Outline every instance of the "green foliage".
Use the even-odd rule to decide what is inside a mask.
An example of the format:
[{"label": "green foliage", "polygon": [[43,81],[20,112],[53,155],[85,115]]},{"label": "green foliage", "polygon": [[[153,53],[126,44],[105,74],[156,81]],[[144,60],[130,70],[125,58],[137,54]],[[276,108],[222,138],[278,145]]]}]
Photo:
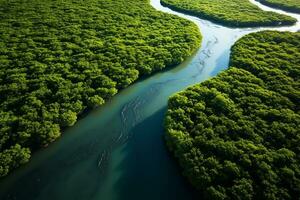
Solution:
[{"label": "green foliage", "polygon": [[238,41],[232,48],[230,63],[230,68],[216,77],[176,94],[169,99],[168,110],[165,121],[167,145],[177,158],[190,182],[202,193],[205,199],[248,199],[277,200],[288,199],[292,200],[300,198],[300,79],[300,33],[278,32],[265,31],[247,35]]},{"label": "green foliage", "polygon": [[300,13],[300,1],[298,0],[256,0],[259,1],[261,3],[271,7],[273,7],[285,10],[291,12]]},{"label": "green foliage", "polygon": [[162,4],[171,8],[172,9],[187,13],[202,18],[229,26],[236,27],[245,27],[268,26],[273,26],[290,25],[295,24],[297,20],[291,17],[284,15],[278,14],[274,12],[269,12],[263,11],[255,5],[254,5],[247,0],[162,0]]},{"label": "green foliage", "polygon": [[25,163],[28,162],[28,161],[30,157],[30,150],[27,148],[23,148],[18,144],[14,144],[16,145],[12,146],[8,149],[7,149],[0,153],[0,161],[1,165],[0,166],[0,176],[4,176],[8,174],[10,170],[16,168]]},{"label": "green foliage", "polygon": [[[62,127],[73,126],[75,123],[77,119],[77,114],[75,112],[68,110],[70,111],[66,111],[64,112],[60,115],[61,125]],[[104,102],[103,98],[102,101]]]},{"label": "green foliage", "polygon": [[148,0],[93,0],[77,1],[67,0],[63,1],[55,0],[0,0],[0,123],[0,177],[6,175],[11,170],[28,161],[30,152],[47,145],[57,139],[61,134],[61,129],[73,125],[76,121],[78,115],[87,109],[102,105],[121,89],[126,87],[136,81],[140,76],[149,75],[166,67],[175,65],[191,54],[200,44],[201,37],[197,26],[191,22],[178,17],[158,12],[150,6]]}]

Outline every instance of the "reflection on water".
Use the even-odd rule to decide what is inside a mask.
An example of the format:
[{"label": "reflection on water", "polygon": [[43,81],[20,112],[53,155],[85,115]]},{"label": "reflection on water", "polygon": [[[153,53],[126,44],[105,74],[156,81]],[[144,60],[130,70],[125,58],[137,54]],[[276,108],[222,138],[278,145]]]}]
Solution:
[{"label": "reflection on water", "polygon": [[151,4],[155,9],[180,16],[193,21],[200,29],[203,36],[202,47],[190,58],[177,67],[167,71],[159,73],[145,80],[140,81],[120,93],[109,102],[99,109],[92,112],[66,131],[63,137],[52,145],[34,155],[31,162],[0,182],[0,199],[43,200],[89,199],[114,200],[141,199],[145,200],[162,199],[195,199],[195,192],[181,175],[180,170],[165,148],[163,138],[163,120],[168,98],[172,94],[189,86],[207,79],[217,74],[228,67],[230,48],[236,40],[246,34],[262,30],[281,30],[296,31],[300,29],[300,15],[292,14],[268,8],[252,0],[249,0],[258,5],[263,9],[288,14],[298,19],[297,25],[289,27],[273,28],[229,28],[214,24],[208,21],[176,12],[161,6],[159,0],[151,0]]}]

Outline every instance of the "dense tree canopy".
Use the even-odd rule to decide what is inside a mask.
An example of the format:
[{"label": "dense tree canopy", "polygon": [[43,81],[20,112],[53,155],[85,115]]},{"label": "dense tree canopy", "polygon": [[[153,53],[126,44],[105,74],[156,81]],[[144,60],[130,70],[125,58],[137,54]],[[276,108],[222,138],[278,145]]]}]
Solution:
[{"label": "dense tree canopy", "polygon": [[174,153],[190,182],[198,189],[205,199],[232,200],[230,199],[293,200],[299,199],[300,195],[300,82],[300,33],[276,32],[265,31],[248,35],[239,40],[232,48],[230,68],[216,77],[195,86],[189,88],[171,97],[169,101],[166,119],[166,139],[169,149]]},{"label": "dense tree canopy", "polygon": [[290,12],[300,13],[300,1],[298,0],[256,0],[268,6],[273,7],[279,8]]},{"label": "dense tree canopy", "polygon": [[222,24],[235,27],[244,27],[267,26],[290,25],[296,23],[296,19],[291,17],[275,13],[276,12],[269,12],[263,11],[255,5],[249,2],[249,0],[162,0],[162,4],[171,8],[179,11],[184,12]]},{"label": "dense tree canopy", "polygon": [[102,105],[120,89],[125,88],[143,75],[148,75],[163,68],[176,65],[193,52],[200,44],[201,37],[197,26],[186,20],[170,15],[155,11],[149,4],[148,0],[93,0],[77,1],[67,0],[63,1],[57,0],[0,0],[0,163],[0,177],[8,174],[11,170],[28,161],[32,151],[47,145],[60,136],[62,127],[72,126],[76,121],[78,115],[87,109]]}]

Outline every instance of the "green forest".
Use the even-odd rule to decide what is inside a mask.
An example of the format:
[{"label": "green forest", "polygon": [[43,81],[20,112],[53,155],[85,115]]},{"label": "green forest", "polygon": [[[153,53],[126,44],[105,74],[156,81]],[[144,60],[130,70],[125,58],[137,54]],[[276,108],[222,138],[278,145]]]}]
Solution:
[{"label": "green forest", "polygon": [[278,8],[291,12],[300,13],[300,1],[298,0],[255,0],[257,1],[268,6]]},{"label": "green forest", "polygon": [[57,0],[0,0],[0,124],[0,178],[30,159],[31,153],[42,147],[46,146],[57,139],[65,127],[71,126],[76,122],[78,115],[88,110],[103,104],[120,90],[130,85],[140,77],[149,75],[164,68],[177,65],[194,52],[200,44],[201,36],[196,25],[191,22],[181,18],[156,11],[150,5],[148,0],[93,0],[77,1],[67,0],[63,1]]},{"label": "green forest", "polygon": [[166,6],[170,8],[178,11],[183,12],[221,24],[233,27],[245,27],[268,26],[272,26],[291,25],[296,23],[296,19],[291,17],[275,13],[276,12],[269,12],[263,11],[255,5],[249,2],[249,0],[162,0],[161,3]]},{"label": "green forest", "polygon": [[179,162],[183,169],[183,173],[200,194],[202,199],[213,200],[249,199],[264,200],[295,200],[300,198],[300,50],[300,33],[264,31],[247,35],[240,39],[231,49],[230,67],[216,77],[194,86],[172,96],[169,100],[165,122],[167,146]]}]

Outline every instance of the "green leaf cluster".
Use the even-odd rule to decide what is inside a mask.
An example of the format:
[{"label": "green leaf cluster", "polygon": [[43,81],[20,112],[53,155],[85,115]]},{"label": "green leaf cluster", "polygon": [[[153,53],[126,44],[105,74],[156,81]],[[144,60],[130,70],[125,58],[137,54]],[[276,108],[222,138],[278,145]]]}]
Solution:
[{"label": "green leaf cluster", "polygon": [[192,53],[200,45],[201,37],[197,26],[189,21],[154,10],[147,0],[63,0],[0,0],[0,177],[8,174],[11,170],[28,161],[30,153],[56,140],[61,134],[61,130],[75,123],[78,115],[89,109],[102,105],[121,89],[125,88],[142,76],[149,75],[166,67],[176,65]]},{"label": "green leaf cluster", "polygon": [[202,18],[207,19],[214,22],[233,27],[246,27],[269,26],[275,26],[290,25],[295,24],[297,20],[289,16],[284,15],[273,12],[267,12],[262,10],[258,7],[247,0],[162,0],[162,4],[172,9],[187,13]]},{"label": "green leaf cluster", "polygon": [[171,97],[168,104],[168,110],[165,121],[167,145],[178,160],[183,169],[185,175],[189,180],[200,192],[204,199],[210,199],[227,200],[231,199],[292,200],[299,199],[300,195],[300,49],[300,33],[278,32],[265,31],[247,35],[239,40],[232,48],[230,63],[230,68],[217,76],[200,84],[191,87]]}]

